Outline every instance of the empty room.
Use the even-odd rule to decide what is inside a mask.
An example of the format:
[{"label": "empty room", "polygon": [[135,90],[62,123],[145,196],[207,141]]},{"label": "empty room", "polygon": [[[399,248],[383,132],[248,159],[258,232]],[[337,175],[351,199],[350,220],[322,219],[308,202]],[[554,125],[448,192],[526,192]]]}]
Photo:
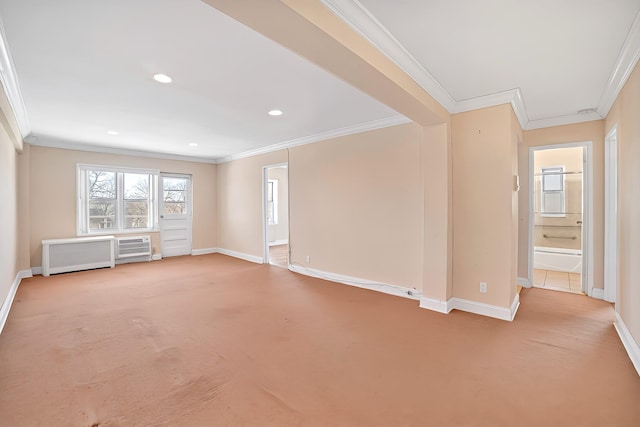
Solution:
[{"label": "empty room", "polygon": [[0,247],[0,425],[9,426],[640,426],[640,178],[640,0],[536,2],[507,1],[259,0],[0,0],[0,221],[4,226]]}]

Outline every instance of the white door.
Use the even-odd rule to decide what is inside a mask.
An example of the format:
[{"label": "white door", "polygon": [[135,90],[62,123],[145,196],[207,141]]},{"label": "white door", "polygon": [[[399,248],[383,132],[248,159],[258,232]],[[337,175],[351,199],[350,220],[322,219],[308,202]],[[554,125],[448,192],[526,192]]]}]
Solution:
[{"label": "white door", "polygon": [[191,176],[185,175],[163,173],[160,175],[159,222],[161,241],[161,252],[163,257],[186,255],[190,254],[192,249],[192,215],[191,192]]}]

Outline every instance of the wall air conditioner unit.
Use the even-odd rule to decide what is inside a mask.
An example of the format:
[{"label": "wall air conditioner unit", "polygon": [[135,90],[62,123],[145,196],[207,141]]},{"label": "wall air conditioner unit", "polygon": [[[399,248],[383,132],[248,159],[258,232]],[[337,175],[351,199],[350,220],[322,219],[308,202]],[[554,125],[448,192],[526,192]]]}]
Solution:
[{"label": "wall air conditioner unit", "polygon": [[151,256],[151,243],[150,236],[134,236],[132,237],[120,237],[116,238],[116,259],[121,259],[145,256]]}]

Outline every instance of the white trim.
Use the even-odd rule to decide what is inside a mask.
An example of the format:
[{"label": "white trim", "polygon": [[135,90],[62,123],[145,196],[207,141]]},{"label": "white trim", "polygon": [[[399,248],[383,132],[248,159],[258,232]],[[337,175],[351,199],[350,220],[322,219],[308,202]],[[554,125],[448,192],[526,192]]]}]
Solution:
[{"label": "white trim", "polygon": [[593,288],[590,293],[589,296],[593,297],[592,298],[604,300],[605,298],[605,296],[604,289],[598,288]]},{"label": "white trim", "polygon": [[153,261],[157,261],[162,259],[162,254],[158,253],[159,254],[154,254],[151,256],[151,260]]},{"label": "white trim", "polygon": [[146,151],[118,148],[109,147],[98,145],[80,143],[61,140],[44,136],[34,136],[32,135],[25,140],[31,145],[71,150],[75,150],[87,152],[93,152],[131,156],[162,159],[214,164],[217,163],[216,159],[212,158],[186,156]]},{"label": "white trim", "polygon": [[603,116],[596,112],[590,112],[592,113],[580,114],[573,114],[540,119],[532,120],[528,121],[527,125],[522,129],[526,130],[530,130],[578,123],[593,121],[598,120],[602,120]]},{"label": "white trim", "polygon": [[525,288],[531,288],[532,286],[530,280],[527,278],[517,277],[517,284],[524,287]]},{"label": "white trim", "polygon": [[[493,106],[510,102],[523,130],[529,130],[603,119],[608,113],[634,68],[640,56],[640,13],[637,14],[623,45],[598,104],[596,111],[588,114],[573,114],[549,118],[530,120],[519,89],[497,93],[466,100],[456,101],[438,81],[411,54],[392,34],[383,24],[379,21],[357,0],[321,0],[325,6],[382,52],[446,109],[451,113],[455,113]],[[517,91],[517,98],[509,99],[508,93]]]},{"label": "white trim", "polygon": [[42,275],[43,273],[42,266],[31,267],[31,272],[32,276],[38,275]]},{"label": "white trim", "polygon": [[213,254],[218,252],[217,248],[205,248],[203,249],[192,249],[191,254],[193,256],[203,255],[208,254]]},{"label": "white trim", "polygon": [[274,246],[288,244],[288,239],[279,239],[281,240],[277,240],[270,242],[269,241],[269,246]]},{"label": "white trim", "polygon": [[617,311],[615,314],[616,318],[614,322],[614,326],[632,363],[636,370],[640,376],[640,347],[633,337],[631,333],[628,329],[619,313]]},{"label": "white trim", "polygon": [[445,301],[428,298],[424,296],[420,298],[420,302],[419,307],[445,314],[447,314],[453,309],[449,305],[449,301]]},{"label": "white trim", "polygon": [[31,134],[31,128],[21,92],[17,74],[15,70],[15,66],[6,40],[6,36],[3,25],[0,19],[0,82],[3,87],[13,111],[22,139]]},{"label": "white trim", "polygon": [[456,102],[444,88],[424,67],[391,33],[383,24],[379,21],[357,0],[321,0],[325,6],[383,53],[446,109],[450,112],[455,108]]},{"label": "white trim", "polygon": [[604,215],[605,223],[604,262],[604,299],[609,302],[617,303],[618,263],[618,257],[617,253],[618,245],[618,175],[618,156],[617,125],[614,125],[605,138],[605,191],[604,189],[605,201]]},{"label": "white trim", "polygon": [[18,272],[0,309],[0,333],[1,333],[5,325],[8,318],[9,312],[22,279],[32,277],[32,273],[31,270],[23,270]]},{"label": "white trim", "polygon": [[387,284],[360,278],[333,273],[323,271],[299,266],[291,264],[288,270],[304,275],[338,283],[375,291],[383,293],[415,300],[419,300],[422,293],[414,289]]},{"label": "white trim", "polygon": [[522,129],[526,129],[528,122],[528,117],[520,88],[517,88],[497,93],[468,99],[457,102],[451,113],[458,113],[510,103]]},{"label": "white trim", "polygon": [[602,117],[606,117],[637,63],[640,56],[640,11],[636,16],[624,42],[601,97],[598,104],[597,111]]},{"label": "white trim", "polygon": [[216,248],[216,252],[221,254],[237,258],[259,264],[263,264],[263,258],[256,256],[242,253],[226,249],[220,248]]},{"label": "white trim", "polygon": [[519,299],[519,294],[516,294],[510,308],[502,307],[459,298],[452,298],[447,301],[440,301],[424,297],[420,298],[420,307],[446,314],[455,309],[480,315],[507,321],[513,321],[520,304]]},{"label": "white trim", "polygon": [[391,117],[362,123],[333,130],[313,135],[282,142],[252,150],[216,159],[217,164],[223,163],[289,148],[313,143],[330,139],[393,126],[411,122],[411,120],[401,115],[397,115]]}]

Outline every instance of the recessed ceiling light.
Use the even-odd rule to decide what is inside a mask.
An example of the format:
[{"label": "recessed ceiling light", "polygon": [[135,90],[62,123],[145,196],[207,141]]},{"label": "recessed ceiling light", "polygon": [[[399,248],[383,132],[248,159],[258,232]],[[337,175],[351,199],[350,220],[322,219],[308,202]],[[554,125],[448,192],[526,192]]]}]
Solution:
[{"label": "recessed ceiling light", "polygon": [[106,134],[113,135],[119,135],[119,132],[111,130],[110,130],[106,132],[108,133]]},{"label": "recessed ceiling light", "polygon": [[279,116],[283,114],[283,112],[281,110],[275,109],[268,112],[268,114],[272,116]]},{"label": "recessed ceiling light", "polygon": [[188,144],[190,147],[196,147],[199,145],[196,143],[192,142]]},{"label": "recessed ceiling light", "polygon": [[170,83],[172,82],[172,78],[167,75],[160,73],[153,75],[153,79],[161,83]]}]

